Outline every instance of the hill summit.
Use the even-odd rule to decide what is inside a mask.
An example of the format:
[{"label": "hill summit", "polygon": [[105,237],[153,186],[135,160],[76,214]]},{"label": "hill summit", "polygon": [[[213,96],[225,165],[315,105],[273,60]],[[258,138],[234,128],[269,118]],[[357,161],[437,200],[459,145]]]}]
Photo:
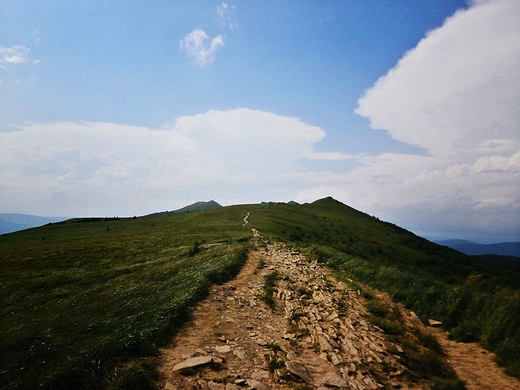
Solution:
[{"label": "hill summit", "polygon": [[190,212],[201,211],[206,211],[222,207],[220,204],[213,200],[208,201],[199,201],[181,208],[176,210],[153,213],[146,216],[155,216],[173,214],[177,214]]}]

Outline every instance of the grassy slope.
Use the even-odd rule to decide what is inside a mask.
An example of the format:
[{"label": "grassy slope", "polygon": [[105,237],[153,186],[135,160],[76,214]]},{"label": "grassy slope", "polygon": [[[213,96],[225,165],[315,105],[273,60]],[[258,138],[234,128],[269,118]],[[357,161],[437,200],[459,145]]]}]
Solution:
[{"label": "grassy slope", "polygon": [[[205,212],[145,218],[84,222],[70,221],[0,236],[0,330],[0,388],[96,388],[125,387],[125,381],[134,385],[145,381],[150,372],[147,361],[141,357],[155,355],[158,346],[180,321],[185,320],[187,307],[204,294],[209,284],[229,278],[239,270],[247,252],[247,230],[240,227],[247,205]],[[198,251],[193,250],[195,241],[201,244]]]},{"label": "grassy slope", "polygon": [[[424,319],[433,317],[442,320],[459,339],[479,339],[496,351],[511,374],[519,375],[520,279],[517,273],[497,270],[450,249],[433,244],[391,224],[385,223],[328,198],[306,205],[270,204],[234,206],[204,212],[93,222],[67,222],[0,236],[0,330],[0,388],[35,388],[42,384],[46,388],[144,388],[153,369],[148,357],[153,356],[162,342],[186,316],[186,309],[204,294],[210,283],[221,281],[234,275],[244,261],[247,248],[245,240],[250,227],[254,227],[271,240],[293,242],[340,272],[371,286],[385,290],[414,310]],[[252,210],[247,227],[241,227],[242,219],[248,210]]]},{"label": "grassy slope", "polygon": [[299,206],[280,204],[271,204],[252,213],[250,217],[251,224],[274,240],[289,241],[306,248],[310,254],[341,272],[373,287],[384,290],[416,312],[423,320],[434,318],[443,321],[455,338],[463,341],[479,340],[490,349],[495,350],[502,364],[506,366],[508,373],[520,377],[520,275],[512,271],[498,269],[448,248],[434,244],[398,227],[357,211],[332,199],[328,198],[313,203]]}]

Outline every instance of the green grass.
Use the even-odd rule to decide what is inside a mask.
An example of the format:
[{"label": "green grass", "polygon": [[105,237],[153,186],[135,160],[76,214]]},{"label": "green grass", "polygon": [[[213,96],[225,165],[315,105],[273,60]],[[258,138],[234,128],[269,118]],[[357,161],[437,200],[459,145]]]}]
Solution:
[{"label": "green grass", "polygon": [[[430,333],[425,334],[418,329],[409,326],[402,316],[401,312],[397,306],[390,307],[376,297],[368,291],[364,290],[363,294],[366,299],[366,306],[369,312],[367,316],[372,323],[382,329],[388,336],[389,340],[401,346],[401,353],[396,349],[395,353],[399,353],[401,358],[400,362],[407,368],[407,375],[412,381],[416,381],[420,378],[427,380],[433,388],[458,389],[465,389],[464,382],[459,379],[456,373],[447,362],[445,354],[436,337]],[[387,371],[391,372],[391,367],[387,367]]]},{"label": "green grass", "polygon": [[247,256],[248,244],[247,238],[248,230],[240,227],[242,215],[248,206],[187,214],[144,218],[83,222],[72,221],[0,236],[0,300],[0,387],[4,389],[27,388],[127,388],[131,382],[140,388],[154,380],[153,357],[157,355],[157,349],[187,318],[189,307],[205,295],[209,285],[227,280],[237,273]]},{"label": "green grass", "polygon": [[310,204],[296,205],[270,203],[250,215],[250,226],[256,228],[272,241],[285,241],[299,247],[312,257],[350,278],[387,292],[395,299],[416,312],[424,321],[429,318],[440,319],[456,340],[464,341],[477,340],[497,354],[500,364],[506,367],[506,373],[520,377],[520,273],[494,266],[445,247],[434,244],[399,227],[353,209],[330,198],[326,198]]},{"label": "green grass", "polygon": [[273,296],[276,291],[276,282],[279,277],[278,273],[275,271],[270,273],[265,276],[265,282],[263,288],[263,293],[260,297],[261,300],[269,306],[272,311],[275,311],[276,307],[276,304],[274,300]]},{"label": "green grass", "polygon": [[[297,246],[309,255],[347,277],[384,291],[416,312],[422,319],[433,318],[442,321],[454,338],[461,340],[478,340],[495,352],[509,374],[520,377],[520,276],[517,272],[496,268],[450,249],[433,244],[392,224],[381,221],[328,198],[310,204],[294,205],[271,203],[225,207],[208,211],[127,219],[90,219],[74,220],[0,236],[0,388],[66,388],[99,389],[145,388],[153,382],[157,350],[187,318],[190,306],[203,297],[212,283],[222,283],[235,275],[245,260],[249,246],[250,229],[256,227],[269,242],[281,241]],[[392,317],[399,313],[379,307],[375,301],[370,310],[391,337],[401,338],[399,329],[392,325]],[[264,296],[273,298],[276,278],[266,280]],[[453,384],[438,379],[434,388],[450,388]],[[423,355],[424,364],[436,367],[430,355]],[[250,210],[249,225],[242,227],[243,218]],[[426,339],[420,342],[426,345],[434,341]]]}]

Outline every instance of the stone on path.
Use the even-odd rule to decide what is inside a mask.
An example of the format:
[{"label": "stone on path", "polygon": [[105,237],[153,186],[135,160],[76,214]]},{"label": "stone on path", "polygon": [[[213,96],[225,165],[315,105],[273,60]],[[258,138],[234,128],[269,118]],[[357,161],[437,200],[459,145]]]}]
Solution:
[{"label": "stone on path", "polygon": [[258,380],[250,379],[251,380],[247,380],[247,384],[248,384],[251,390],[268,390],[268,388],[260,382]]},{"label": "stone on path", "polygon": [[182,369],[195,367],[211,363],[212,362],[218,363],[222,363],[222,359],[218,358],[219,357],[205,356],[200,356],[191,358],[179,363],[174,366],[172,371],[177,371]]},{"label": "stone on path", "polygon": [[309,372],[305,366],[302,362],[296,361],[292,360],[294,361],[289,361],[285,362],[286,367],[292,374],[296,375],[302,379],[309,384],[312,383],[312,378]]},{"label": "stone on path", "polygon": [[269,372],[264,370],[255,370],[252,375],[252,379],[254,380],[269,379]]},{"label": "stone on path", "polygon": [[209,390],[226,390],[226,386],[222,383],[218,383],[211,381],[207,383]]},{"label": "stone on path", "polygon": [[348,386],[348,383],[342,378],[338,375],[333,373],[329,373],[323,380],[323,385],[330,388],[330,387],[335,388],[344,388]]},{"label": "stone on path", "polygon": [[226,346],[216,346],[215,349],[217,352],[222,353],[227,353],[231,352],[231,347],[228,345],[224,345]]},{"label": "stone on path", "polygon": [[428,321],[430,326],[433,327],[440,327],[442,324],[442,322],[436,320],[430,319]]}]

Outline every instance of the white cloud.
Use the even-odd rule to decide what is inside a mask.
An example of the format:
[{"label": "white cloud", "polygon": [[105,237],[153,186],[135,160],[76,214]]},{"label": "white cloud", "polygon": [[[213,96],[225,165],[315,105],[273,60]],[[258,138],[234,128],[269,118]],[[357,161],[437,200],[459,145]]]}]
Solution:
[{"label": "white cloud", "polygon": [[217,8],[217,14],[219,17],[220,23],[225,26],[226,26],[232,30],[236,28],[238,26],[237,23],[232,20],[232,14],[233,14],[236,7],[233,5],[234,6],[229,6],[225,3],[224,2],[219,6]]},{"label": "white cloud", "polygon": [[26,62],[30,49],[22,45],[17,45],[10,47],[0,46],[0,63],[15,64],[21,64]]},{"label": "white cloud", "polygon": [[419,146],[429,152],[424,156],[388,154],[373,157],[365,156],[358,159],[362,165],[348,172],[341,173],[301,192],[298,199],[307,201],[320,196],[333,195],[353,206],[414,228],[421,227],[432,234],[437,230],[472,232],[482,240],[492,231],[498,231],[512,239],[520,239],[520,61],[520,3],[513,0],[478,1],[467,10],[460,11],[446,21],[443,26],[431,32],[400,60],[396,65],[359,99],[357,113],[368,118],[373,129],[385,129],[395,139]]},{"label": "white cloud", "polygon": [[209,42],[209,46],[205,41],[209,38],[205,31],[200,28],[196,28],[190,33],[185,36],[180,42],[180,50],[184,50],[191,57],[195,60],[198,65],[203,67],[209,65],[214,61],[217,50],[224,45],[224,38],[222,35],[218,35]]},{"label": "white cloud", "polygon": [[467,238],[484,241],[520,239],[520,40],[520,3],[512,0],[477,1],[467,10],[458,12],[441,27],[431,32],[401,59],[396,65],[359,99],[357,113],[368,118],[373,129],[385,129],[395,139],[419,146],[429,151],[426,156],[388,153],[378,156],[360,156],[357,161],[360,165],[348,172],[315,175],[314,185],[300,192],[295,200],[308,201],[324,196],[332,195],[352,206],[430,235],[442,234],[460,238],[463,231]]},{"label": "white cloud", "polygon": [[442,27],[431,32],[412,50],[407,54],[359,100],[358,114],[368,117],[373,128],[389,130],[391,136],[399,140],[426,148],[434,155],[449,154],[458,149],[471,147],[492,138],[519,139],[518,122],[520,115],[520,75],[518,71],[520,62],[520,4],[514,0],[488,1],[455,14]]},{"label": "white cloud", "polygon": [[[354,207],[421,233],[479,240],[483,242],[520,239],[520,26],[520,4],[512,0],[477,1],[467,10],[458,12],[441,27],[431,32],[394,67],[360,98],[357,113],[368,118],[373,129],[384,129],[395,139],[419,146],[428,152],[424,155],[383,154],[379,156],[348,156],[338,152],[316,152],[315,147],[326,135],[322,129],[304,123],[297,119],[249,109],[218,111],[183,117],[158,129],[102,123],[71,123],[26,124],[16,131],[0,134],[0,205],[11,205],[11,211],[53,214],[109,214],[131,215],[179,207],[196,200],[215,199],[223,204],[269,200],[312,201],[323,196],[332,196]],[[214,50],[203,30],[197,28],[181,42],[181,47],[202,66],[214,60]],[[335,169],[328,171],[318,167],[333,165]]]},{"label": "white cloud", "polygon": [[229,8],[229,6],[225,3],[224,2],[221,4],[222,5],[217,7],[217,13],[221,19],[224,19],[227,12],[228,12]]},{"label": "white cloud", "polygon": [[10,205],[11,209],[32,213],[59,214],[110,214],[131,215],[184,206],[186,202],[205,199],[257,201],[289,197],[295,184],[302,187],[305,177],[290,181],[285,178],[302,169],[299,162],[310,157],[339,158],[339,154],[315,154],[312,147],[325,136],[324,130],[305,124],[298,119],[250,109],[236,109],[228,111],[209,111],[203,114],[183,117],[158,129],[107,123],[76,122],[28,123],[15,131],[0,134],[0,205]]}]

